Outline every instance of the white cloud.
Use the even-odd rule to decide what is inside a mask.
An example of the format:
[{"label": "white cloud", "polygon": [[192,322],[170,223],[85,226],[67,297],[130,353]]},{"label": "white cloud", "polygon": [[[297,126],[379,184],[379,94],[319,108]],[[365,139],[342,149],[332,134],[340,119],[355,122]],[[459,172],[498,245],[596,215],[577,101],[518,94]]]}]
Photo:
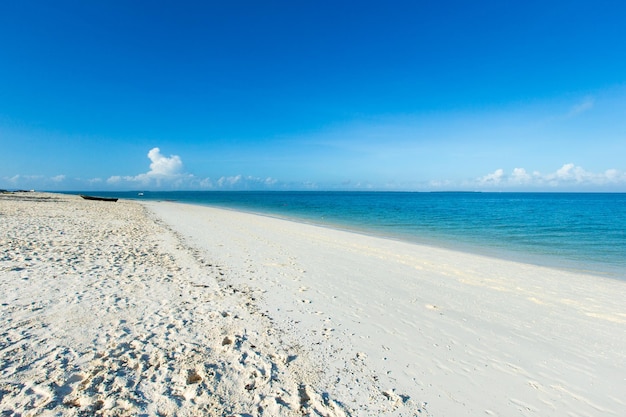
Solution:
[{"label": "white cloud", "polygon": [[523,168],[515,168],[510,174],[506,174],[503,169],[499,169],[482,177],[477,178],[475,182],[478,186],[492,187],[497,186],[501,188],[537,188],[541,187],[554,189],[559,188],[596,187],[619,185],[626,185],[626,173],[615,169],[610,169],[600,173],[596,173],[588,171],[583,168],[572,163],[567,163],[555,171],[550,173],[543,174],[537,171],[530,174]]},{"label": "white cloud", "polygon": [[192,176],[182,173],[183,165],[181,158],[177,155],[172,155],[168,157],[163,155],[158,147],[150,149],[147,155],[151,162],[149,171],[135,176],[112,176],[107,179],[107,183],[114,185],[126,182],[144,186],[156,185],[156,187],[181,185],[187,179]]},{"label": "white cloud", "polygon": [[605,175],[608,180],[611,181],[619,181],[620,179],[620,173],[618,170],[614,169],[610,169],[606,171],[605,170]]},{"label": "white cloud", "polygon": [[23,175],[20,174],[9,177],[0,177],[0,188],[21,189],[25,189],[46,190],[51,191],[68,189],[79,189],[75,186],[80,183],[80,182],[61,174],[55,176],[33,175]]},{"label": "white cloud", "polygon": [[148,157],[152,162],[150,165],[150,171],[145,175],[160,176],[174,176],[179,174],[183,166],[182,162],[179,156],[175,155],[170,156],[169,158],[162,155],[159,148],[155,147],[148,152]]},{"label": "white cloud", "polygon": [[6,178],[7,181],[15,185],[16,185],[31,181],[41,181],[45,180],[45,177],[40,175],[18,175],[20,174],[10,177]]},{"label": "white cloud", "polygon": [[585,170],[580,167],[575,166],[572,162],[564,165],[553,174],[551,174],[547,177],[550,181],[561,182],[583,182],[586,178],[590,178],[591,174],[587,173]]},{"label": "white cloud", "polygon": [[267,189],[279,184],[278,180],[270,177],[264,178],[249,176],[244,176],[240,174],[235,176],[223,176],[214,181],[209,178],[204,179],[199,182],[200,187],[204,189],[225,189],[229,190],[238,189],[242,190],[255,189]]},{"label": "white cloud", "polygon": [[493,185],[500,184],[504,176],[504,172],[503,169],[498,169],[492,173],[486,175],[482,177],[478,180],[479,183],[485,185]]},{"label": "white cloud", "polygon": [[531,182],[532,180],[532,176],[526,172],[527,171],[523,168],[515,168],[512,173],[511,178],[510,176],[510,181],[517,184],[527,184]]},{"label": "white cloud", "polygon": [[223,176],[217,180],[217,186],[220,188],[228,187],[232,187],[241,182],[242,178],[241,174],[236,176],[225,177]]}]

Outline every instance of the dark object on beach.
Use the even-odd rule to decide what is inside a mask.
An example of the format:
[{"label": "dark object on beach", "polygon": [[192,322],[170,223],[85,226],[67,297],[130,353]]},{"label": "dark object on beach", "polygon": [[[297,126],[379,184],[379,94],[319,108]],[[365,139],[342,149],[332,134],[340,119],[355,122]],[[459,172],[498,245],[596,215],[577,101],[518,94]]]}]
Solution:
[{"label": "dark object on beach", "polygon": [[100,197],[84,195],[79,195],[84,199],[88,200],[103,201],[115,202],[119,199],[118,198],[114,198]]}]

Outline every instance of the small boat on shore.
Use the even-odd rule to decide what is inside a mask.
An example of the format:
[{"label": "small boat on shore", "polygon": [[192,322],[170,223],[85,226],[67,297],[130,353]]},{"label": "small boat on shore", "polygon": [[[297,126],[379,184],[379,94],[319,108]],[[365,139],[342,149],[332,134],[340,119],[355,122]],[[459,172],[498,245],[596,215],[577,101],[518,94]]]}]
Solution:
[{"label": "small boat on shore", "polygon": [[101,197],[84,195],[80,195],[83,199],[89,200],[100,201],[104,201],[115,202],[119,199],[117,198]]}]

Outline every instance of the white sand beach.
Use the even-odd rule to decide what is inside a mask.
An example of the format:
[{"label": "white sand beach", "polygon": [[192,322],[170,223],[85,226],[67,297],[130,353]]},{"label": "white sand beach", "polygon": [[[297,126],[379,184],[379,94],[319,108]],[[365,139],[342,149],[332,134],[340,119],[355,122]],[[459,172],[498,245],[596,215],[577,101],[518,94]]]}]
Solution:
[{"label": "white sand beach", "polygon": [[234,211],[164,202],[98,202],[55,193],[0,194],[0,410],[3,416],[140,416],[379,416],[623,416],[626,409],[626,282],[489,258]]}]

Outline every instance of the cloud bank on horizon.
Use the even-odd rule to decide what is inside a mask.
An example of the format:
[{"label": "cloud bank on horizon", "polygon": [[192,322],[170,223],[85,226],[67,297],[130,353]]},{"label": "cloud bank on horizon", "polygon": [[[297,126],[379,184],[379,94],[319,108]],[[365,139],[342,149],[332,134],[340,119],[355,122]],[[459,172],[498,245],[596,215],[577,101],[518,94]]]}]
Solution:
[{"label": "cloud bank on horizon", "polygon": [[583,168],[572,163],[567,163],[553,173],[542,174],[541,172],[536,171],[529,173],[523,168],[514,168],[510,174],[506,174],[503,169],[498,169],[491,173],[477,179],[475,183],[485,188],[484,189],[502,187],[525,187],[532,188],[540,187],[544,188],[548,187],[557,188],[563,187],[592,186],[602,187],[609,186],[616,186],[626,184],[626,173],[613,169],[609,169],[602,173],[595,173],[587,171]]},{"label": "cloud bank on horizon", "polygon": [[183,162],[178,155],[163,156],[159,147],[155,147],[150,150],[147,155],[151,162],[149,171],[133,176],[121,176],[117,175],[109,177],[105,182],[111,186],[123,189],[158,189],[211,190],[216,189],[225,190],[271,188],[278,182],[270,177],[264,179],[241,175],[223,176],[215,180],[208,178],[199,178],[183,171]]},{"label": "cloud bank on horizon", "polygon": [[209,177],[201,178],[185,171],[183,161],[179,155],[164,156],[159,147],[153,147],[147,154],[150,164],[147,172],[131,176],[114,175],[105,180],[98,178],[89,179],[71,178],[62,174],[49,177],[38,175],[18,175],[3,178],[5,183],[16,189],[74,190],[78,191],[91,189],[104,191],[111,190],[297,190],[337,190],[416,191],[529,191],[623,191],[626,187],[626,172],[611,168],[601,172],[592,172],[572,163],[566,163],[553,172],[543,173],[536,170],[532,171],[519,167],[507,173],[502,167],[477,178],[460,180],[438,179],[408,183],[378,183],[346,180],[339,185],[322,184],[308,181],[302,182],[291,182],[269,177],[264,178],[240,174],[219,177],[215,179]]}]

